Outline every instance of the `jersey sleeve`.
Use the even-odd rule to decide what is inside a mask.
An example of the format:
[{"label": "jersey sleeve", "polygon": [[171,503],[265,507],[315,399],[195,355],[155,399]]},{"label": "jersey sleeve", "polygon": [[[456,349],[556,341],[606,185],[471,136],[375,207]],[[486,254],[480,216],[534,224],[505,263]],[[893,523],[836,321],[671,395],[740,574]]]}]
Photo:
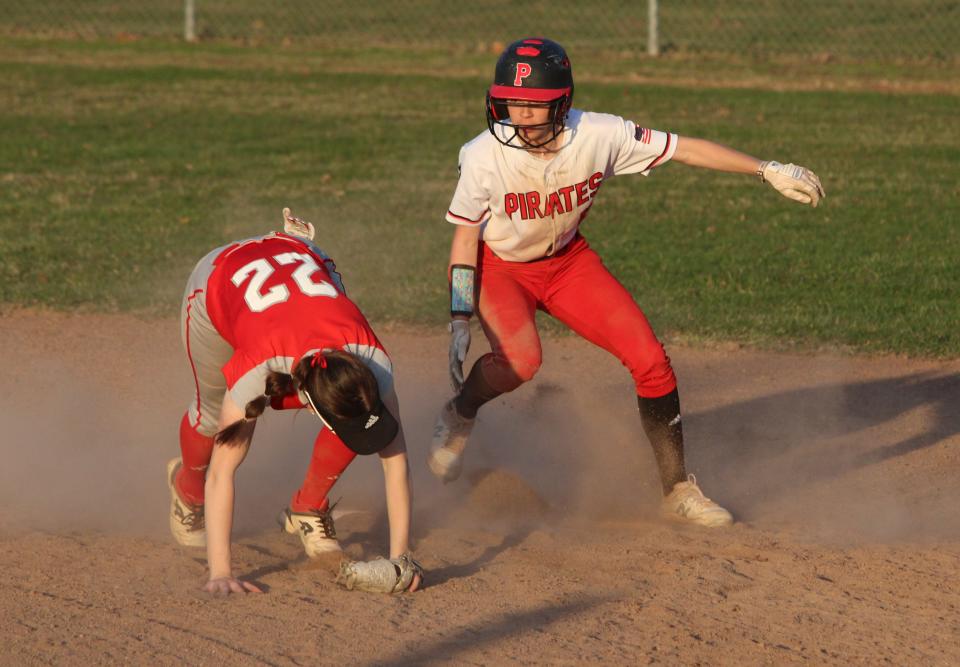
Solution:
[{"label": "jersey sleeve", "polygon": [[272,409],[277,410],[301,409],[305,408],[307,404],[300,392],[297,392],[280,396],[275,396],[271,397],[270,402]]},{"label": "jersey sleeve", "polygon": [[290,375],[292,361],[292,357],[274,357],[254,365],[243,353],[238,350],[223,368],[224,376],[231,399],[242,409],[251,401],[263,396],[266,388],[266,379],[272,371]]},{"label": "jersey sleeve", "polygon": [[488,189],[484,184],[484,179],[475,154],[468,150],[469,146],[462,147],[459,158],[459,180],[451,203],[446,215],[446,220],[453,224],[469,226],[475,226],[484,223],[490,216],[489,200],[490,196]]},{"label": "jersey sleeve", "polygon": [[665,163],[671,159],[676,149],[677,135],[672,133],[640,127],[632,121],[620,119],[616,132],[618,149],[614,164],[614,175],[640,173],[647,176],[652,169]]},{"label": "jersey sleeve", "polygon": [[384,350],[374,346],[351,343],[344,345],[342,349],[355,355],[370,369],[377,381],[381,396],[389,395],[393,388],[394,383],[392,362]]}]

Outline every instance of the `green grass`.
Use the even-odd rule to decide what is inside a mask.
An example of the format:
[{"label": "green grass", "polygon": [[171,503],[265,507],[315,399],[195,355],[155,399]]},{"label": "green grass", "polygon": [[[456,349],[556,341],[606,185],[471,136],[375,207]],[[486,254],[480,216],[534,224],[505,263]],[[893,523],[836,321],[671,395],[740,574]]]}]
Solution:
[{"label": "green grass", "polygon": [[[442,218],[455,184],[457,147],[483,129],[482,100],[485,78],[469,59],[438,76],[403,62],[386,69],[338,52],[257,51],[215,45],[192,48],[147,42],[120,44],[0,40],[0,135],[0,304],[174,314],[188,270],[205,251],[227,240],[276,228],[284,204],[317,223],[320,244],[338,260],[351,294],[372,320],[439,325],[445,318],[445,269],[450,230]],[[841,346],[862,351],[960,357],[960,292],[957,266],[960,141],[955,95],[891,94],[858,89],[794,91],[633,84],[607,74],[578,77],[577,105],[622,114],[650,126],[717,140],[761,156],[807,164],[820,174],[829,196],[817,211],[796,205],[751,179],[668,165],[649,178],[612,179],[585,224],[584,232],[640,302],[661,334],[766,345]]]},{"label": "green grass", "polygon": [[942,0],[863,0],[859,1],[811,0],[800,5],[788,0],[683,0],[660,2],[664,49],[670,50],[750,55],[760,58],[787,53],[813,55],[828,59],[855,60],[887,60],[909,58],[922,58],[930,60],[956,60],[960,52],[960,3]]},{"label": "green grass", "polygon": [[[390,47],[415,53],[437,49],[460,54],[525,35],[544,33],[579,51],[613,54],[646,52],[648,3],[638,0],[593,0],[589,3],[566,0],[488,0],[472,3],[452,3],[447,0],[346,0],[318,3],[313,0],[266,2],[259,0],[195,0],[196,33],[204,40],[232,40],[252,44],[277,44],[285,40],[324,46]],[[765,58],[778,55],[860,61],[920,60],[957,62],[960,52],[960,4],[953,0],[808,0],[802,4],[789,0],[672,0],[659,3],[660,43],[666,53],[707,53]],[[108,3],[97,0],[35,0],[31,2],[0,2],[0,33],[85,37],[144,36],[177,40],[183,33],[183,1],[130,0]]]}]

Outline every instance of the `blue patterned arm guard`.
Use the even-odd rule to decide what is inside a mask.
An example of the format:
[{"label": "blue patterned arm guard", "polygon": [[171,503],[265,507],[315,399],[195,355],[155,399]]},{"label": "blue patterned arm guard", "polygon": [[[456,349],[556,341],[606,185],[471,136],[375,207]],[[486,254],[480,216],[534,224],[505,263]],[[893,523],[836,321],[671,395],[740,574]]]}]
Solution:
[{"label": "blue patterned arm guard", "polygon": [[457,315],[469,317],[473,315],[475,308],[475,267],[467,265],[457,265],[451,266],[450,283],[451,305],[451,316]]}]

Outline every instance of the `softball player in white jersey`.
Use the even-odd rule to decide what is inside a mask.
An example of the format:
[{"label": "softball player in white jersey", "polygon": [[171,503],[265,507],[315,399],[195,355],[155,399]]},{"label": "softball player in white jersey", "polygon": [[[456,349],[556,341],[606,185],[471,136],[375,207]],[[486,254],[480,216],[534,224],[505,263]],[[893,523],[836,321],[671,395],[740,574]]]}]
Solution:
[{"label": "softball player in white jersey", "polygon": [[[459,181],[446,219],[456,225],[450,255],[451,322],[450,371],[456,395],[445,404],[437,420],[428,465],[437,476],[448,482],[459,477],[464,449],[479,407],[533,378],[541,363],[541,350],[534,312],[542,309],[621,360],[634,379],[642,425],[654,449],[664,493],[662,512],[667,517],[706,526],[724,526],[732,523],[731,513],[706,497],[685,469],[679,398],[671,362],[638,305],[589,247],[579,230],[605,179],[622,174],[644,174],[671,160],[711,169],[756,175],[786,196],[816,207],[824,193],[817,176],[803,167],[758,159],[710,141],[643,128],[618,116],[571,109],[574,89],[571,64],[562,46],[548,39],[530,38],[511,43],[499,58],[487,97],[488,130],[461,148]],[[493,352],[480,357],[464,380],[462,364],[470,343],[469,320],[475,309]]]}]

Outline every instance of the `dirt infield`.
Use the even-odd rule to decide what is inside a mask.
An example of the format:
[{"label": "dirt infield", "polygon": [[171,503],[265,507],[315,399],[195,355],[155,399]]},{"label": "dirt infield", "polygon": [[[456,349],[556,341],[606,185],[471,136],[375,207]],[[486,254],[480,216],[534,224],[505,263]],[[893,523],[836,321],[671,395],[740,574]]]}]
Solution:
[{"label": "dirt infield", "polygon": [[[13,312],[0,317],[3,408],[0,467],[0,660],[4,664],[175,663],[296,664],[771,664],[960,664],[960,507],[955,496],[960,475],[960,363],[667,346],[681,381],[689,465],[708,494],[728,506],[740,521],[730,530],[708,531],[664,525],[654,514],[659,491],[651,454],[642,436],[628,374],[611,358],[576,338],[546,340],[543,369],[535,381],[483,410],[469,450],[465,478],[445,487],[428,476],[424,462],[433,415],[447,394],[445,337],[405,329],[380,332],[397,365],[397,383],[414,474],[416,555],[428,571],[426,590],[404,598],[345,592],[305,560],[297,539],[280,533],[273,520],[306,469],[313,421],[302,415],[267,413],[238,479],[235,570],[269,592],[218,600],[203,596],[204,554],[175,546],[168,534],[164,461],[177,454],[177,425],[192,388],[174,320]],[[370,557],[387,549],[379,465],[372,459],[353,464],[332,495],[342,497],[338,530],[350,555]]]}]

